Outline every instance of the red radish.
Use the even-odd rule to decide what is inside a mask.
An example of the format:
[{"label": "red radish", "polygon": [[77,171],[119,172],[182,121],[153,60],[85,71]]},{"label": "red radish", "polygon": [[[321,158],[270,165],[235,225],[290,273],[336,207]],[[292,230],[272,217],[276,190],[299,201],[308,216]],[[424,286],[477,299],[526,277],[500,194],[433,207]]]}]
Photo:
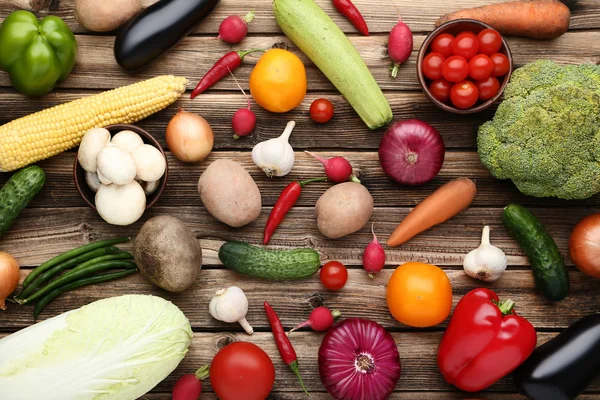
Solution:
[{"label": "red radish", "polygon": [[209,376],[209,370],[210,366],[206,365],[196,371],[195,374],[187,374],[180,377],[174,386],[172,392],[172,400],[197,400],[202,392],[202,384],[201,380]]},{"label": "red radish", "polygon": [[391,29],[388,41],[388,54],[393,63],[391,70],[391,77],[396,78],[400,65],[406,61],[410,56],[413,49],[413,35],[411,29],[402,21],[399,15],[398,23]]},{"label": "red radish", "polygon": [[329,329],[333,324],[335,319],[341,316],[341,312],[337,310],[330,311],[326,306],[321,306],[314,309],[311,313],[307,321],[300,324],[291,330],[290,333],[294,331],[303,327],[308,326],[314,331],[319,332],[323,332]]},{"label": "red radish", "polygon": [[360,181],[353,173],[352,167],[348,160],[343,157],[339,156],[332,157],[328,159],[322,158],[311,152],[305,151],[308,154],[312,156],[323,164],[325,168],[325,172],[329,181],[336,183],[341,183],[349,180],[360,183]]},{"label": "red radish", "polygon": [[227,17],[220,25],[218,38],[228,43],[233,44],[239,43],[246,37],[248,30],[247,24],[253,21],[255,15],[253,11],[250,11],[244,18],[237,15]]},{"label": "red radish", "polygon": [[386,256],[383,248],[378,241],[376,236],[374,232],[374,223],[372,223],[372,228],[373,240],[366,248],[362,258],[363,262],[363,268],[367,271],[370,278],[374,278],[375,274],[381,271],[385,264],[385,260]]},{"label": "red radish", "polygon": [[250,108],[251,103],[249,97],[242,88],[235,77],[231,71],[230,72],[238,87],[242,92],[246,98],[247,102],[247,108],[244,108],[237,110],[232,119],[232,125],[234,132],[234,139],[237,139],[242,136],[246,136],[250,134],[254,130],[256,123],[256,116]]}]

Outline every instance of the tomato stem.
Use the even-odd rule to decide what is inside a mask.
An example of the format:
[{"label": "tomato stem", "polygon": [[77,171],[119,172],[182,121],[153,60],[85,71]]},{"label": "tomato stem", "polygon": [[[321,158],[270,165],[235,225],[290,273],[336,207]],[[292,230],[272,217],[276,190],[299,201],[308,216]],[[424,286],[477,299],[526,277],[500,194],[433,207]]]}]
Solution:
[{"label": "tomato stem", "polygon": [[197,370],[195,373],[196,378],[201,381],[209,376],[210,365],[205,365]]}]

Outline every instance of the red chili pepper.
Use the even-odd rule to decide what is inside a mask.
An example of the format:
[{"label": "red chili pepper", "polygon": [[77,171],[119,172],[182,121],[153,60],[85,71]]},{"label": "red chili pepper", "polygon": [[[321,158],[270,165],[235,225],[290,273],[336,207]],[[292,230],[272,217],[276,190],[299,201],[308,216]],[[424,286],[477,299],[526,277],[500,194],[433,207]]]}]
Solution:
[{"label": "red chili pepper", "polygon": [[334,7],[352,23],[359,32],[366,36],[369,36],[369,32],[368,27],[363,17],[359,11],[353,3],[349,0],[332,0]]},{"label": "red chili pepper", "polygon": [[513,311],[515,303],[510,300],[499,302],[498,296],[491,289],[479,288],[468,292],[458,303],[440,345],[438,353],[438,365],[446,381],[464,391],[475,392],[485,389],[511,372],[529,357],[536,346],[537,336],[534,328],[530,322]]},{"label": "red chili pepper", "polygon": [[242,62],[243,58],[248,54],[259,51],[264,51],[261,49],[251,49],[253,50],[232,51],[222,56],[204,76],[192,92],[190,98],[192,99],[202,93],[238,67]]},{"label": "red chili pepper", "polygon": [[327,178],[315,178],[299,182],[295,181],[289,184],[281,193],[270,214],[264,230],[263,245],[268,244],[274,232],[289,211],[296,203],[301,193],[303,187],[308,183],[327,180]]},{"label": "red chili pepper", "polygon": [[298,365],[297,356],[293,347],[277,315],[270,305],[265,300],[264,304],[264,308],[272,330],[275,341],[283,361],[288,365],[291,370],[297,377],[303,389],[308,396],[310,396],[304,385],[298,369]]}]

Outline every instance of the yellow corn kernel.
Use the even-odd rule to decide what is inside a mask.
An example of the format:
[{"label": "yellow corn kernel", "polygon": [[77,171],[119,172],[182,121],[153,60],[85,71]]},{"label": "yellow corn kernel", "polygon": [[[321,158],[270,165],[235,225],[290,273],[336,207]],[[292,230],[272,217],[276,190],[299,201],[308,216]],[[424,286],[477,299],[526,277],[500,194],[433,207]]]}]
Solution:
[{"label": "yellow corn kernel", "polygon": [[186,91],[187,78],[165,75],[66,103],[14,120],[0,127],[0,172],[12,171],[53,156],[78,145],[86,132],[91,129],[116,124],[132,124],[161,110],[173,103]]}]

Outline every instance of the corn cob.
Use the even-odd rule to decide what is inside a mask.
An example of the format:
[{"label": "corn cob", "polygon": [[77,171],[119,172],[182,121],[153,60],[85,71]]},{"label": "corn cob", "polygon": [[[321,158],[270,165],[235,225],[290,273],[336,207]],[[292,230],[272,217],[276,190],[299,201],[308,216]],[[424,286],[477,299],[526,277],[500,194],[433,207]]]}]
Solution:
[{"label": "corn cob", "polygon": [[180,77],[165,75],[63,104],[14,120],[0,127],[0,172],[12,171],[33,163],[53,156],[78,145],[86,132],[91,129],[118,123],[131,124],[149,116],[165,108],[176,101],[186,89],[187,79]]}]

